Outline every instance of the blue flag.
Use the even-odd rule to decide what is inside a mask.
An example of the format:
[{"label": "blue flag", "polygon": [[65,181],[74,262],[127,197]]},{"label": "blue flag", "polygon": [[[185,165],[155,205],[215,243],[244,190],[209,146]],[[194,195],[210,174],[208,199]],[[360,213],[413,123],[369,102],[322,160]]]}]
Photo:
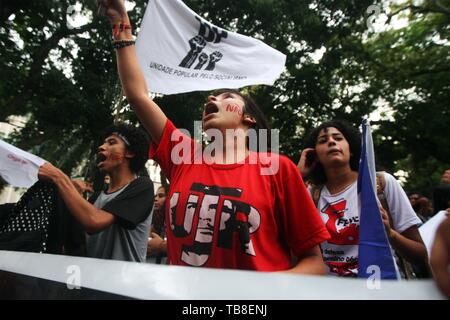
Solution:
[{"label": "blue flag", "polygon": [[399,279],[398,273],[381,216],[376,196],[376,178],[374,153],[370,125],[367,120],[363,120],[362,127],[363,132],[361,154],[358,179],[358,192],[360,199],[360,206],[361,210],[360,215],[359,245],[358,262],[358,277],[365,278],[372,276],[374,270],[380,271],[380,279]]}]

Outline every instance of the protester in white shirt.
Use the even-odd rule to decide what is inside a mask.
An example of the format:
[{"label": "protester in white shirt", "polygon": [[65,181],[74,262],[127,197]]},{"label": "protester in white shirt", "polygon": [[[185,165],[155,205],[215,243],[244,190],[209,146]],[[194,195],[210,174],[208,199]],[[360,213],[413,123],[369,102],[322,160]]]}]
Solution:
[{"label": "protester in white shirt", "polygon": [[[319,212],[331,236],[330,240],[323,243],[321,247],[325,262],[328,267],[329,274],[340,276],[357,276],[358,266],[359,223],[360,207],[357,191],[357,186],[361,139],[358,130],[346,122],[336,120],[324,123],[313,130],[302,153],[298,166],[303,177],[308,177],[317,187],[311,189]],[[385,187],[384,192],[391,216],[380,206],[387,235],[392,248],[400,255],[410,262],[423,263],[426,259],[427,253],[417,227],[421,222],[411,207],[408,197],[394,177],[385,173]]]}]

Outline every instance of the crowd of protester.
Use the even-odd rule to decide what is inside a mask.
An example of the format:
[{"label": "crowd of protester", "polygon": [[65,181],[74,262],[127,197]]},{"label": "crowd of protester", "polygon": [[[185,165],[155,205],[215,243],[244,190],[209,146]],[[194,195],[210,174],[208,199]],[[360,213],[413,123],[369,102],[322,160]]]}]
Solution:
[{"label": "crowd of protester", "polygon": [[[335,119],[317,126],[307,137],[297,166],[286,157],[252,149],[247,142],[246,131],[268,128],[268,121],[251,97],[235,90],[220,90],[207,98],[202,116],[203,130],[216,129],[224,133],[228,129],[241,130],[242,134],[224,142],[235,147],[217,151],[209,162],[174,163],[171,154],[178,144],[172,137],[182,135],[154,101],[149,98],[145,81],[136,58],[130,22],[122,1],[98,1],[114,28],[120,31],[114,34],[119,74],[125,94],[144,129],[121,124],[108,129],[102,137],[96,160],[98,169],[109,177],[109,183],[87,200],[82,195],[94,191],[91,186],[81,181],[71,181],[67,175],[49,163],[44,164],[39,171],[39,179],[54,185],[67,211],[76,221],[85,238],[83,251],[87,257],[151,263],[324,275],[356,277],[358,273],[359,213],[357,185],[361,143],[361,136],[355,125]],[[442,184],[435,187],[432,200],[412,190],[408,196],[393,175],[380,171],[378,185],[379,207],[387,238],[395,254],[403,278],[435,277],[440,289],[450,298],[448,266],[450,251],[450,222],[447,218],[437,231],[436,242],[429,258],[418,228],[440,211],[450,208],[450,169],[443,173]],[[156,159],[170,183],[153,191],[153,184],[148,178],[139,175],[148,157]],[[1,206],[2,224],[14,225],[11,213],[21,214],[12,204]],[[265,157],[280,164],[271,174],[261,175]],[[203,147],[189,139],[188,145],[194,145],[187,157],[207,157],[197,151]],[[64,242],[59,253],[71,254]],[[257,164],[250,164],[246,160],[254,156]]]}]

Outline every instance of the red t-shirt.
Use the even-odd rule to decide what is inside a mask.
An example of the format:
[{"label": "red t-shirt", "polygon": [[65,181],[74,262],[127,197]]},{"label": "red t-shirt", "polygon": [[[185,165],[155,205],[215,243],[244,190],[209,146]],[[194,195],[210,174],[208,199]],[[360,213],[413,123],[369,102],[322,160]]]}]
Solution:
[{"label": "red t-shirt", "polygon": [[[251,153],[258,156],[256,163],[220,164],[197,163],[201,159],[201,147],[177,129],[168,119],[159,145],[151,144],[150,149],[150,157],[156,160],[171,183],[166,202],[166,215],[168,255],[171,264],[210,267],[267,271],[288,270],[291,266],[290,249],[296,255],[300,255],[314,246],[328,239],[329,235],[306,189],[296,166],[286,157],[275,154]],[[263,175],[261,170],[268,170],[272,164],[264,164],[268,157],[279,162],[277,166],[273,166],[275,174]],[[172,153],[182,156],[191,163],[175,163],[179,157],[170,158]],[[191,145],[191,150],[179,151]]]}]

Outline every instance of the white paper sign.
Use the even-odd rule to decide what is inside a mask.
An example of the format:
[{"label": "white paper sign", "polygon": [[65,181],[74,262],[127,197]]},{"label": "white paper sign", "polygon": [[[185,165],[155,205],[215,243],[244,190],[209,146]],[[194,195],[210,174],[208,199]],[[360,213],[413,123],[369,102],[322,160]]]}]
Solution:
[{"label": "white paper sign", "polygon": [[39,169],[46,161],[39,157],[18,148],[1,140],[0,141],[0,175],[10,186],[29,188],[38,180],[38,173]]}]

